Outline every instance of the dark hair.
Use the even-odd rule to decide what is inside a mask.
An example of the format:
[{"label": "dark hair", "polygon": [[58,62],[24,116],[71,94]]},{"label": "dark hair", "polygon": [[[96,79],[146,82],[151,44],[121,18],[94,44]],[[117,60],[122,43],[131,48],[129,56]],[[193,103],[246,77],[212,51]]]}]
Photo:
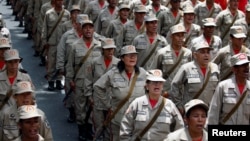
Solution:
[{"label": "dark hair", "polygon": [[[123,73],[121,72],[125,70],[125,63],[121,60],[117,63],[117,67],[120,73]],[[137,65],[135,67],[134,65],[135,73],[140,73],[139,68]],[[123,55],[120,57],[122,58],[125,56]]]}]

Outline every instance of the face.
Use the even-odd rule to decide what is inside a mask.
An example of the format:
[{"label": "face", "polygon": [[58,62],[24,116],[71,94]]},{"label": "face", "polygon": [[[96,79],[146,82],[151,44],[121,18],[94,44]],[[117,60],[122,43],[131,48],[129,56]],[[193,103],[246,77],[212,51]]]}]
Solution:
[{"label": "face", "polygon": [[19,127],[22,133],[22,137],[23,136],[26,138],[38,138],[37,134],[39,133],[40,123],[40,118],[38,117],[33,117],[35,118],[26,119],[22,119],[19,123]]},{"label": "face", "polygon": [[205,125],[206,119],[206,113],[205,109],[201,108],[203,107],[195,106],[197,107],[192,108],[190,112],[190,116],[189,117],[185,117],[185,120],[188,126],[188,128],[189,132],[193,133],[197,133],[198,134],[202,133],[204,125]]},{"label": "face", "polygon": [[194,52],[194,58],[199,65],[199,66],[204,67],[206,67],[210,61],[211,57],[210,53],[210,49],[208,48],[204,48],[200,49],[198,51]]},{"label": "face", "polygon": [[103,54],[104,58],[111,60],[114,54],[114,50],[116,50],[114,48],[110,48],[108,49],[103,49]]},{"label": "face", "polygon": [[62,0],[55,0],[55,7],[61,8],[63,5],[64,1]]},{"label": "face", "polygon": [[158,21],[149,21],[151,22],[146,22],[146,28],[147,30],[146,31],[150,33],[157,33],[157,25]]},{"label": "face", "polygon": [[81,12],[78,10],[75,10],[71,11],[71,19],[75,21],[77,17],[77,15]]},{"label": "face", "polygon": [[183,44],[183,40],[185,36],[184,34],[186,33],[183,32],[179,32],[181,33],[175,33],[171,35],[172,41],[172,45],[175,46],[180,46],[180,48]]},{"label": "face", "polygon": [[126,20],[124,19],[128,19],[129,13],[129,9],[124,9],[126,8],[122,9],[119,11],[119,14],[120,18]]},{"label": "face", "polygon": [[231,37],[232,46],[234,47],[241,48],[241,46],[242,46],[244,42],[244,38],[237,38]]},{"label": "face", "polygon": [[109,6],[110,7],[115,8],[117,5],[117,1],[119,0],[108,0]]},{"label": "face", "polygon": [[125,66],[130,67],[134,67],[136,65],[137,61],[137,53],[134,53],[130,54],[125,54],[124,57],[121,58],[122,60],[125,64]]},{"label": "face", "polygon": [[233,71],[236,77],[237,78],[248,79],[249,77],[249,63],[247,63],[245,64],[233,67]]},{"label": "face", "polygon": [[13,73],[18,71],[18,68],[20,60],[18,59],[14,59],[16,60],[12,60],[6,61],[6,68],[8,72],[12,72]]},{"label": "face", "polygon": [[89,24],[85,24],[87,25],[83,25],[82,30],[84,39],[85,38],[92,38],[93,37],[94,29],[93,25]]},{"label": "face", "polygon": [[32,93],[28,92],[20,94],[15,94],[14,98],[15,98],[17,105],[18,106],[29,105],[33,105],[34,103],[33,96],[32,98]]},{"label": "face", "polygon": [[4,60],[4,52],[10,48],[1,48],[0,51],[0,60]]},{"label": "face", "polygon": [[215,27],[213,26],[204,26],[203,30],[205,31],[203,32],[205,37],[212,37],[213,33],[214,33]]},{"label": "face", "polygon": [[229,7],[232,9],[238,9],[238,4],[239,4],[238,0],[229,0]]},{"label": "face", "polygon": [[149,95],[161,95],[162,94],[163,86],[163,82],[159,81],[149,81],[146,85],[147,90],[148,88]]},{"label": "face", "polygon": [[170,3],[172,7],[172,9],[179,9],[180,7],[180,0],[171,0]]},{"label": "face", "polygon": [[146,14],[145,12],[135,12],[135,21],[139,22],[140,23],[144,22],[144,18]]},{"label": "face", "polygon": [[185,13],[183,19],[185,23],[192,24],[194,22],[195,14],[193,13]]}]

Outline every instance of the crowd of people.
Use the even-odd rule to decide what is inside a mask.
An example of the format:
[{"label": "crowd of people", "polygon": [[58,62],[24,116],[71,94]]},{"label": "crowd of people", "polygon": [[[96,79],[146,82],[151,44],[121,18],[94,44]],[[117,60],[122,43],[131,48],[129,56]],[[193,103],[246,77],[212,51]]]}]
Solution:
[{"label": "crowd of people", "polygon": [[[211,125],[248,125],[250,116],[250,83],[249,79],[250,39],[250,4],[245,0],[229,0],[225,1],[205,0],[55,0],[6,0],[6,4],[11,6],[16,20],[20,22],[18,26],[24,28],[23,33],[27,33],[27,39],[33,41],[34,57],[40,57],[39,65],[46,70],[45,78],[48,83],[47,91],[65,90],[64,106],[69,110],[67,122],[77,125],[79,141],[111,141],[140,140],[169,141],[176,140],[199,141],[208,141],[207,128]],[[21,64],[22,59],[18,51],[12,47],[11,34],[2,16],[0,14],[0,87],[0,140],[7,141],[24,141],[28,140],[49,141],[53,140],[52,130],[44,112],[37,107],[35,97],[35,88],[29,75]]]}]

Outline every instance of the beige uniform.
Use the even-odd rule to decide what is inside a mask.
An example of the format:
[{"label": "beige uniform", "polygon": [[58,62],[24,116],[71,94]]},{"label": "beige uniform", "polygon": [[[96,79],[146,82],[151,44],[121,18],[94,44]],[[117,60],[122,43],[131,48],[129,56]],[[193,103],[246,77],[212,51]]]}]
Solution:
[{"label": "beige uniform", "polygon": [[[148,95],[144,95],[135,99],[129,106],[123,118],[121,123],[120,136],[120,141],[127,141],[129,140],[134,141],[136,138],[140,133],[147,125],[151,119],[155,114],[159,108],[162,101],[164,97],[160,97],[157,103],[153,109],[150,103]],[[181,115],[175,105],[171,100],[167,99],[165,99],[165,104],[162,110],[156,120],[149,129],[142,137],[141,140],[154,141],[162,141],[169,133],[181,128],[184,127],[184,123]]]},{"label": "beige uniform", "polygon": [[[101,56],[101,45],[100,41],[98,41],[94,39],[91,44],[89,49],[87,46],[86,46],[82,38],[81,38],[76,41],[75,41],[70,50],[68,61],[66,65],[66,79],[74,81],[75,85],[75,90],[73,95],[74,105],[76,116],[76,123],[81,125],[86,123],[85,122],[84,120],[86,116],[86,104],[88,96],[92,96],[90,94],[86,93],[86,89],[84,89],[85,81],[87,81],[87,77],[90,77],[92,73],[92,63],[93,59],[99,56]],[[78,66],[81,62],[82,59],[90,48],[93,48],[89,56],[86,61],[82,64],[77,73],[75,71]]]},{"label": "beige uniform", "polygon": [[110,13],[108,7],[106,7],[101,11],[100,12],[96,20],[95,26],[95,30],[98,34],[106,36],[105,35],[105,33],[111,20],[113,20],[118,17],[118,10],[117,6],[116,8],[113,12],[113,14]]},{"label": "beige uniform", "polygon": [[166,7],[162,5],[160,5],[160,7],[158,11],[155,11],[154,6],[153,8],[152,4],[146,6],[147,14],[153,14],[157,15],[155,16],[158,17],[158,15],[164,11],[169,11],[169,8]]},{"label": "beige uniform", "polygon": [[[38,135],[38,141],[45,141],[43,137],[39,134]],[[19,137],[12,141],[22,141],[22,139],[20,135]]]},{"label": "beige uniform", "polygon": [[[166,139],[163,140],[165,141],[181,141],[179,140],[184,141],[190,141],[192,140],[191,135],[190,135],[187,127],[183,128],[182,128],[173,132],[169,134],[168,135]],[[207,130],[203,129],[202,141],[208,141],[208,134]]]},{"label": "beige uniform", "polygon": [[[63,8],[59,15],[57,13],[54,8],[52,8],[46,12],[43,24],[42,35],[42,45],[48,44],[49,46],[49,48],[47,50],[48,63],[47,68],[47,75],[48,81],[50,81],[56,78],[52,78],[53,74],[54,72],[55,74],[56,66],[56,48],[58,43],[59,43],[61,35],[60,34],[60,25],[69,20],[70,20],[70,12],[67,10]],[[61,20],[52,34],[51,33],[51,32],[55,25],[61,14],[63,14]],[[56,76],[57,78],[55,79],[62,79],[61,76]],[[47,39],[50,33],[51,35],[49,39]],[[64,13],[62,13],[63,11],[64,10]]]},{"label": "beige uniform", "polygon": [[[15,87],[16,83],[22,81],[28,81],[32,83],[32,81],[29,75],[30,74],[20,72],[19,70],[16,77],[16,79],[14,81],[13,85],[10,84],[7,74],[6,70],[0,73],[0,104],[2,104],[3,100],[5,97],[8,91],[14,87]],[[2,111],[6,108],[10,106],[16,106],[15,101],[13,97],[10,97],[9,101],[6,103],[2,110]],[[33,88],[35,89],[34,85]]]},{"label": "beige uniform", "polygon": [[188,6],[190,6],[194,7],[202,2],[198,1],[200,0],[196,0],[196,2],[194,5],[191,0],[184,0],[186,1],[182,1],[180,5],[181,10],[182,9],[184,9]]},{"label": "beige uniform", "polygon": [[242,26],[243,30],[247,36],[245,40],[244,38],[245,43],[244,41],[244,45],[248,48],[250,48],[250,25],[249,27],[247,21],[246,23],[246,18],[243,18],[236,20],[233,26]]},{"label": "beige uniform", "polygon": [[[208,125],[218,125],[221,120],[228,114],[240,98],[242,96],[240,93],[234,76],[226,80],[219,83],[216,89],[211,102],[208,113],[208,117],[207,121]],[[250,86],[250,81],[246,79],[245,89],[244,87],[243,94],[246,90],[248,92],[247,93],[241,104],[240,104],[238,108],[232,115],[225,123],[225,125],[249,125],[250,123],[249,118],[250,120],[250,110],[249,112],[250,104],[249,105],[250,97],[250,90],[249,92]]]},{"label": "beige uniform", "polygon": [[[163,74],[163,76],[166,80],[164,84],[164,90],[168,92],[171,88],[171,83],[175,75],[179,69],[181,65],[182,65],[191,61],[192,59],[192,54],[191,50],[184,47],[182,47],[181,52],[180,50],[178,57],[172,48],[171,45],[169,45],[159,50],[158,49],[156,56],[155,54],[154,64],[156,65],[155,68],[162,70]],[[182,53],[183,53],[183,55],[182,59],[178,65],[178,66],[175,67],[176,64],[177,62],[180,58]],[[171,69],[174,68],[174,67],[176,68],[173,70]]]},{"label": "beige uniform", "polygon": [[[174,103],[176,104],[178,108],[183,108],[186,103],[190,100],[193,99],[196,94],[197,94],[204,84],[207,77],[209,77],[208,79],[209,79],[207,84],[203,91],[201,93],[198,98],[199,99],[203,100],[207,105],[209,105],[216,87],[219,81],[219,69],[217,65],[213,63],[210,62],[206,71],[205,77],[203,74],[201,70],[199,65],[195,62],[197,61],[192,61],[181,66],[174,77],[171,84],[171,88],[170,95]],[[208,76],[208,73],[209,69],[211,73],[210,76]],[[183,86],[183,90],[182,92],[182,88]]]},{"label": "beige uniform", "polygon": [[[95,84],[94,85],[94,95],[97,95],[100,99],[100,100],[105,106],[110,108],[114,111],[117,107],[119,102],[124,99],[127,95],[132,81],[131,79],[134,77],[135,73],[135,71],[132,73],[131,78],[130,80],[129,80],[125,71],[119,72],[118,68],[114,67],[97,80]],[[141,96],[144,95],[144,88],[146,80],[146,71],[142,68],[138,68],[139,70],[139,74],[132,93],[129,99],[117,113],[111,122],[111,130],[113,137],[113,141],[118,141],[119,139],[120,124],[123,116],[130,103],[136,98]],[[109,104],[109,100],[105,98],[107,94],[111,97],[111,101]],[[111,93],[107,93],[108,89],[109,91],[110,89]]]},{"label": "beige uniform", "polygon": [[182,23],[183,17],[183,11],[181,10],[180,9],[176,16],[176,18],[170,10],[165,11],[161,12],[158,16],[158,33],[159,33],[164,36],[166,37],[166,36],[168,32],[172,26],[180,23],[181,21]]},{"label": "beige uniform", "polygon": [[213,7],[210,9],[209,10],[206,4],[206,2],[202,2],[204,3],[201,3],[197,5],[194,7],[195,15],[195,23],[201,26],[203,25],[202,20],[206,18],[213,18],[215,19],[218,14],[222,11],[222,9],[220,5],[216,3],[214,3]]},{"label": "beige uniform", "polygon": [[85,14],[89,15],[90,20],[92,20],[95,25],[95,23],[99,14],[101,10],[105,8],[108,4],[106,0],[105,3],[103,7],[101,7],[98,1],[99,0],[95,0],[90,2],[89,2],[88,6],[85,8],[84,13]]},{"label": "beige uniform", "polygon": [[[231,25],[233,21],[234,17],[231,13],[229,9],[228,8],[222,11],[217,15],[215,20],[216,22],[218,35],[221,37],[222,41],[222,46],[226,46],[228,43],[230,39],[229,33]],[[245,16],[245,15],[242,11],[238,10],[237,11],[237,15],[236,20],[239,19],[244,18]]]},{"label": "beige uniform", "polygon": [[[142,67],[146,70],[152,69],[152,68],[154,65],[154,57],[156,54],[157,50],[161,49],[162,48],[167,45],[167,43],[166,39],[162,36],[158,34],[152,43],[151,45],[150,42],[146,33],[142,33],[144,34],[137,35],[131,44],[135,46],[136,50],[138,53],[137,57],[138,61],[137,62],[138,66]],[[156,46],[156,48],[155,50],[147,61],[144,65],[145,66],[141,66],[144,64],[142,64],[147,57],[148,56],[149,56],[155,47]],[[157,44],[157,47],[156,45]]]},{"label": "beige uniform", "polygon": [[[216,55],[212,61],[212,62],[218,64],[216,65],[220,66],[220,80],[223,80],[230,77],[231,75],[232,77],[231,68],[232,70],[231,65],[231,58],[234,54],[234,52],[230,43],[229,45],[224,47],[219,50],[217,55]],[[244,46],[243,45],[240,51],[242,53],[246,53],[249,57],[250,55],[250,50]]]},{"label": "beige uniform", "polygon": [[[17,108],[16,106],[11,106],[13,107],[10,107],[3,112],[1,114],[0,118],[1,122],[0,122],[2,129],[2,130],[0,133],[0,140],[5,141],[9,141],[14,139],[20,136],[19,128],[17,122],[18,115]],[[53,141],[52,131],[50,127],[49,123],[46,117],[44,112],[39,109],[38,110],[39,114],[43,115],[42,116],[41,119],[41,124],[40,128],[39,133],[44,139],[46,141]]]}]

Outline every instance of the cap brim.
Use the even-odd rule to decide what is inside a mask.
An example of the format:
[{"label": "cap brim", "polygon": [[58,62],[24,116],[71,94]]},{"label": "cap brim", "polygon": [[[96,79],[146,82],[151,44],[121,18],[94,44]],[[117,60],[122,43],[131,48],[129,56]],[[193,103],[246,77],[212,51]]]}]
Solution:
[{"label": "cap brim", "polygon": [[197,106],[201,106],[202,107],[207,111],[209,110],[209,108],[206,104],[202,103],[200,103],[192,106],[188,109],[186,109],[185,113],[186,111],[186,115],[190,110],[191,109]]},{"label": "cap brim", "polygon": [[159,81],[157,82],[161,81],[159,82],[165,82],[166,80],[161,77],[149,76],[148,75],[147,80],[152,81]]},{"label": "cap brim", "polygon": [[204,26],[214,26],[215,28],[216,24],[212,23],[206,23],[208,24],[204,24]]},{"label": "cap brim", "polygon": [[114,45],[106,45],[108,46],[104,46],[101,48],[105,49],[116,48],[116,46]]},{"label": "cap brim", "polygon": [[246,38],[246,35],[244,33],[240,33],[238,34],[234,34],[232,35],[236,38]]},{"label": "cap brim", "polygon": [[134,12],[141,13],[146,13],[148,11],[143,10],[139,10]]},{"label": "cap brim", "polygon": [[246,60],[242,60],[238,62],[234,65],[242,65],[250,62],[250,61]]}]

